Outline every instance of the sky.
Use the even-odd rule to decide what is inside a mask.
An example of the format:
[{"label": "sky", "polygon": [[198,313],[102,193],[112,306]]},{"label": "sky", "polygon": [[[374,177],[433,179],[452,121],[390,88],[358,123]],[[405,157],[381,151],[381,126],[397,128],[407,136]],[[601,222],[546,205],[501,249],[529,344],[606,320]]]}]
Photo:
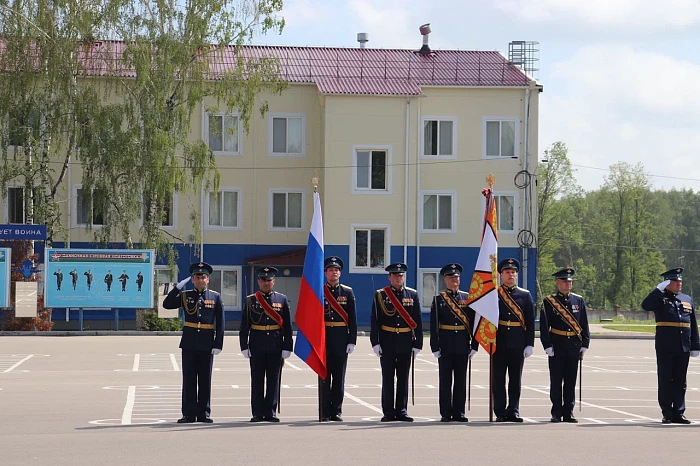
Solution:
[{"label": "sky", "polygon": [[609,174],[608,166],[618,162],[642,163],[654,189],[700,189],[700,0],[488,0],[285,0],[282,14],[287,23],[281,35],[256,36],[252,43],[278,45],[357,47],[356,34],[361,31],[369,34],[368,47],[419,49],[422,43],[419,25],[431,23],[430,45],[432,49],[497,50],[507,55],[509,41],[516,40],[538,41],[540,49],[538,79],[545,89],[540,96],[539,155],[554,142],[563,141],[568,147],[578,184],[587,190],[598,189]]}]

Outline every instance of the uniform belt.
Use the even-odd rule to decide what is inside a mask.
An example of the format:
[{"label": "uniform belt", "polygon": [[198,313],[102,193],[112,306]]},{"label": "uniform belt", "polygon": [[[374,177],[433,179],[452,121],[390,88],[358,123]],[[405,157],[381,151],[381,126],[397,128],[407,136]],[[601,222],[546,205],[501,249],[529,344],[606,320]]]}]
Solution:
[{"label": "uniform belt", "polygon": [[214,325],[212,324],[207,324],[199,322],[196,323],[187,321],[183,323],[185,327],[188,327],[200,329],[214,329]]},{"label": "uniform belt", "polygon": [[347,324],[344,322],[324,322],[325,326],[328,327],[347,327]]},{"label": "uniform belt", "polygon": [[280,325],[274,324],[272,325],[251,325],[250,329],[254,330],[263,331],[278,330],[281,328]]},{"label": "uniform belt", "polygon": [[551,327],[550,332],[558,335],[570,337],[571,336],[576,336],[577,334],[576,332],[572,331],[564,331],[552,328]]},{"label": "uniform belt", "polygon": [[686,328],[690,328],[691,324],[690,323],[678,322],[657,322],[656,325],[658,327],[669,327]]},{"label": "uniform belt", "polygon": [[441,324],[440,323],[439,328],[443,330],[466,330],[466,326],[458,324],[450,325],[445,324]]},{"label": "uniform belt", "polygon": [[517,327],[521,326],[521,323],[518,321],[510,321],[500,320],[498,321],[499,325],[500,325],[508,327]]},{"label": "uniform belt", "polygon": [[381,325],[381,330],[394,333],[405,333],[410,332],[412,331],[410,327],[390,327],[385,325]]}]

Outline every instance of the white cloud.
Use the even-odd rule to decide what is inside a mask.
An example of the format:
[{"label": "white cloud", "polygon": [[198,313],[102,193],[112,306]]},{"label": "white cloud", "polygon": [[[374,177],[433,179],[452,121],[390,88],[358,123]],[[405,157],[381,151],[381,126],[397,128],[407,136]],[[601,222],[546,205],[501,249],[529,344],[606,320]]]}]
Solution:
[{"label": "white cloud", "polygon": [[[700,123],[700,66],[661,55],[636,51],[629,47],[596,46],[581,48],[572,58],[554,65],[549,85],[557,90],[557,96],[547,96],[547,85],[542,96],[540,144],[543,150],[556,140],[563,140],[569,148],[572,162],[577,165],[606,168],[617,161],[625,161],[634,164],[641,161],[648,173],[663,176],[700,179],[700,167],[697,163],[697,149],[700,145],[700,132],[696,131]],[[579,181],[587,190],[601,185],[606,172],[580,168],[577,175]],[[652,177],[655,187],[683,186],[700,189],[700,182]]]},{"label": "white cloud", "polygon": [[325,2],[321,1],[307,0],[289,0],[284,2],[283,10],[280,14],[285,20],[286,26],[291,27],[301,27],[305,25],[309,27],[315,21],[321,21],[326,17],[330,15],[331,11],[328,7]]},{"label": "white cloud", "polygon": [[575,21],[598,25],[615,25],[627,29],[637,29],[642,28],[661,29],[671,27],[688,27],[700,22],[700,2],[696,0],[666,0],[662,2],[655,0],[502,0],[494,0],[495,6],[505,12],[530,21],[544,21],[548,22]]}]

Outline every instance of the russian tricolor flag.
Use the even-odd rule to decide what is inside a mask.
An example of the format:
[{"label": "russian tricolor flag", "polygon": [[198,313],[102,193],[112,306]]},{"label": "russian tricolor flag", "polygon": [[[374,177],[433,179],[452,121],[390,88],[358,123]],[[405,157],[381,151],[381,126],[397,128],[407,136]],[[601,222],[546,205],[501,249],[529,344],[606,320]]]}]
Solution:
[{"label": "russian tricolor flag", "polygon": [[319,193],[314,192],[314,210],[303,270],[298,305],[295,318],[297,326],[297,334],[294,351],[297,356],[308,364],[310,368],[316,372],[320,378],[325,379],[327,375],[324,312],[324,274],[323,270],[324,254],[323,228],[320,198]]}]

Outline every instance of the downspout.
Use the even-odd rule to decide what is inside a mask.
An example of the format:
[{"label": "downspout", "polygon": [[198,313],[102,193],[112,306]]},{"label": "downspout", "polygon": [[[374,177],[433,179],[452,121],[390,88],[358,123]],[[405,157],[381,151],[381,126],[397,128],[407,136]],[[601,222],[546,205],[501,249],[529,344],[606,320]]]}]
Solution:
[{"label": "downspout", "polygon": [[[529,159],[530,155],[529,146],[529,116],[531,92],[529,85],[525,91],[525,131],[524,142],[525,146],[524,153],[524,171],[529,174]],[[527,186],[523,191],[523,230],[530,231],[531,227],[530,191],[532,186]],[[522,269],[522,285],[528,289],[529,249],[527,245],[522,245],[522,256],[523,260]]]},{"label": "downspout", "polygon": [[203,223],[204,225],[205,205],[205,192],[203,188],[201,191],[201,195],[200,210],[201,214],[200,219],[200,261],[204,262],[204,230]]},{"label": "downspout", "polygon": [[409,215],[408,211],[409,207],[409,145],[410,115],[410,103],[411,97],[407,95],[406,106],[405,135],[405,191],[404,210],[405,214],[404,221],[404,235],[403,262],[407,264],[408,234],[408,219]]},{"label": "downspout", "polygon": [[416,289],[418,289],[420,277],[420,229],[421,225],[419,224],[420,220],[418,213],[420,211],[421,201],[420,197],[421,187],[420,179],[421,163],[421,151],[422,149],[420,144],[422,128],[421,127],[421,102],[418,98],[417,118],[416,145],[416,213],[415,217],[416,221],[415,227],[416,235]]}]

